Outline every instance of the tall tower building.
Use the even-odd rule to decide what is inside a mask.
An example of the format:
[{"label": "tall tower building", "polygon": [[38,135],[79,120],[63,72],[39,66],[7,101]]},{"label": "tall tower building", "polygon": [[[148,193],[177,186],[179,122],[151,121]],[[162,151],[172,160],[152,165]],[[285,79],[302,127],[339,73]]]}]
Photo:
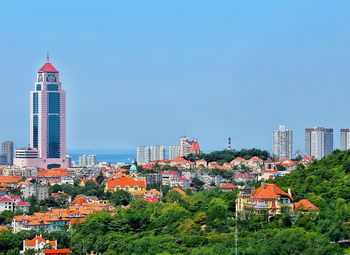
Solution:
[{"label": "tall tower building", "polygon": [[150,155],[150,147],[144,146],[140,146],[138,147],[137,148],[137,164],[148,164],[150,161],[151,160]]},{"label": "tall tower building", "polygon": [[280,125],[278,130],[274,130],[273,133],[273,155],[278,158],[281,159],[287,158],[290,159],[292,158],[292,149],[293,149],[292,145],[293,133],[292,131],[287,129],[284,125]]},{"label": "tall tower building", "polygon": [[350,148],[350,128],[344,128],[340,130],[340,150],[349,150]]},{"label": "tall tower building", "polygon": [[150,145],[150,150],[151,156],[150,154],[151,161],[156,160],[164,160],[165,156],[165,147],[162,145],[152,145],[151,147]]},{"label": "tall tower building", "polygon": [[332,153],[333,151],[333,129],[331,128],[315,127],[317,128],[306,128],[305,131],[305,154],[309,156],[315,157],[316,159],[320,159]]},{"label": "tall tower building", "polygon": [[2,143],[2,154],[0,155],[4,156],[4,160],[6,165],[13,165],[14,152],[13,143],[12,141],[5,141],[3,142]]},{"label": "tall tower building", "polygon": [[180,156],[180,147],[177,145],[173,145],[169,146],[169,160],[171,160],[179,156]]},{"label": "tall tower building", "polygon": [[48,58],[46,63],[38,70],[36,81],[34,85],[34,90],[30,92],[30,148],[25,150],[37,151],[38,158],[30,157],[26,158],[26,153],[22,153],[20,158],[15,157],[16,165],[25,166],[34,166],[44,168],[68,167],[68,161],[66,157],[66,100],[65,91],[62,90],[59,73],[57,69],[51,64]]}]

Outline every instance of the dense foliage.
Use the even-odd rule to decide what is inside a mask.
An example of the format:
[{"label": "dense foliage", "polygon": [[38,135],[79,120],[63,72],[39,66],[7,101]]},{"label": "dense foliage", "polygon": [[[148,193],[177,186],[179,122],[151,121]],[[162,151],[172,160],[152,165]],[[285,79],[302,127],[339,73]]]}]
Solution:
[{"label": "dense foliage", "polygon": [[[117,207],[116,213],[100,212],[92,215],[82,224],[66,232],[62,231],[43,235],[47,238],[57,237],[61,247],[69,247],[78,255],[93,251],[108,255],[121,254],[184,254],[203,255],[220,254],[224,255],[235,254],[237,241],[237,254],[318,254],[348,254],[350,232],[350,151],[342,152],[338,151],[320,161],[313,163],[306,168],[301,166],[289,175],[278,178],[272,181],[284,189],[291,188],[296,201],[306,198],[320,208],[319,213],[283,214],[270,218],[265,215],[252,215],[245,219],[235,220],[235,200],[237,192],[222,192],[216,189],[210,190],[204,190],[193,194],[181,195],[173,191],[168,192],[165,196],[162,203],[151,204],[138,199],[132,200],[129,208]],[[8,231],[0,233],[0,254],[17,254],[21,246],[21,239],[33,237],[34,232],[22,232],[14,235]],[[117,192],[110,200],[116,205],[124,205],[130,202],[131,197],[123,192]],[[4,215],[3,219],[7,221],[8,216]],[[238,230],[236,239],[236,225]]]},{"label": "dense foliage", "polygon": [[253,148],[253,149],[230,150],[214,151],[215,152],[196,154],[191,154],[186,157],[186,159],[195,162],[195,161],[200,159],[204,159],[209,162],[213,162],[214,161],[219,163],[220,164],[231,161],[237,157],[241,157],[248,160],[249,159],[255,156],[256,156],[264,160],[265,160],[270,156],[268,152],[266,151]]}]

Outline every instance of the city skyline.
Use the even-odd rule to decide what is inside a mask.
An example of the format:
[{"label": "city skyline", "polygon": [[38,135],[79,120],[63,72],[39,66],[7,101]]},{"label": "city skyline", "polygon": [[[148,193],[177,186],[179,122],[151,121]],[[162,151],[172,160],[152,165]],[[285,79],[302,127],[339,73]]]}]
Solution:
[{"label": "city skyline", "polygon": [[[3,39],[0,43],[3,53],[0,68],[4,95],[1,103],[0,112],[2,119],[12,124],[0,126],[0,141],[12,140],[16,148],[28,145],[27,131],[29,126],[28,107],[28,93],[34,80],[32,74],[42,62],[48,49],[58,69],[64,73],[63,81],[69,96],[67,122],[67,152],[74,150],[132,150],[140,144],[175,144],[179,136],[198,137],[203,151],[227,148],[227,137],[232,137],[232,148],[259,148],[271,151],[271,131],[281,123],[285,123],[294,133],[294,149],[304,151],[304,128],[322,126],[334,128],[335,148],[339,148],[339,129],[350,127],[350,121],[346,118],[347,100],[346,95],[350,92],[348,74],[349,37],[346,24],[349,18],[346,12],[350,3],[326,3],[314,11],[315,2],[295,3],[235,4],[225,0],[218,6],[204,0],[200,5],[182,2],[167,4],[159,3],[157,11],[141,1],[136,9],[131,3],[108,3],[80,5],[76,3],[64,4],[48,3],[44,6],[24,2],[19,9],[10,3],[3,3],[0,11]],[[54,9],[64,15],[64,20],[48,11]],[[45,40],[38,41],[34,35],[45,34]],[[148,122],[149,118],[157,115],[157,122]],[[105,118],[109,121],[109,125],[103,125]],[[92,12],[97,19],[90,20]],[[262,101],[265,107],[257,107]],[[140,129],[140,123],[148,123]],[[76,29],[70,27],[75,23]],[[43,23],[43,19],[51,21]]]}]

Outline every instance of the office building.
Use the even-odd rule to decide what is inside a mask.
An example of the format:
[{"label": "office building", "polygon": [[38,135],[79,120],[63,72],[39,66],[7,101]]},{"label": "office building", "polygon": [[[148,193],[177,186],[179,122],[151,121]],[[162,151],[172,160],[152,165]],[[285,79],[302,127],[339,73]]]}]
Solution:
[{"label": "office building", "polygon": [[165,158],[165,147],[162,145],[152,145],[151,147],[150,145],[150,150],[151,156],[150,154],[151,161],[156,160],[164,160]]},{"label": "office building", "polygon": [[138,147],[137,148],[137,164],[146,164],[150,163],[151,159],[151,156],[150,147],[144,146],[140,146]]},{"label": "office building", "polygon": [[333,149],[333,129],[331,128],[316,127],[314,128],[306,128],[305,131],[305,154],[309,156],[311,156],[317,159],[320,159],[332,153]]},{"label": "office building", "polygon": [[169,149],[169,160],[171,160],[179,156],[180,156],[180,147],[177,145],[170,145],[168,151]]},{"label": "office building", "polygon": [[273,133],[273,154],[276,158],[281,159],[291,159],[292,157],[292,146],[293,132],[285,127],[284,125],[280,125],[278,130],[274,130]]},{"label": "office building", "polygon": [[19,158],[15,157],[15,165],[32,167],[33,166],[47,169],[68,166],[68,161],[66,157],[66,102],[65,91],[62,90],[60,79],[60,75],[58,71],[50,62],[48,58],[46,63],[38,70],[36,81],[34,85],[34,89],[30,94],[30,151],[37,151],[37,158],[30,157],[26,158],[23,150]]},{"label": "office building", "polygon": [[350,148],[350,128],[344,128],[340,130],[340,150],[349,150]]},{"label": "office building", "polygon": [[2,151],[2,156],[5,156],[6,160],[5,164],[8,165],[13,165],[14,152],[13,143],[12,141],[5,141],[1,143]]}]

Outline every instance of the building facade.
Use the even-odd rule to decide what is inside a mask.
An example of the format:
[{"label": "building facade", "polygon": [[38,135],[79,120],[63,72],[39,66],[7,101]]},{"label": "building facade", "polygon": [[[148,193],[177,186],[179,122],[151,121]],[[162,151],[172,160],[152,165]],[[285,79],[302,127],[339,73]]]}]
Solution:
[{"label": "building facade", "polygon": [[292,154],[293,144],[292,145],[293,139],[293,133],[291,130],[287,129],[285,125],[280,125],[278,130],[274,130],[273,133],[273,155],[278,158],[281,159],[286,159],[284,158],[290,159],[292,158]]},{"label": "building facade", "polygon": [[333,151],[333,129],[331,128],[317,127],[313,128],[306,128],[305,131],[305,154],[309,156],[313,157],[317,159],[320,159],[332,153]]},{"label": "building facade", "polygon": [[165,158],[165,147],[162,145],[153,145],[151,146],[150,147],[150,155],[151,161],[156,160],[164,160]]},{"label": "building facade", "polygon": [[91,154],[87,155],[80,155],[78,160],[79,162],[79,166],[84,167],[91,166],[89,167],[94,166],[96,165],[96,156]]},{"label": "building facade", "polygon": [[185,137],[180,137],[180,156],[183,157],[184,157],[190,154],[192,149],[192,144],[188,139],[188,138],[184,136]]},{"label": "building facade", "polygon": [[169,153],[169,160],[175,159],[176,157],[180,156],[180,147],[177,145],[171,145],[171,147],[170,145],[168,149]]},{"label": "building facade", "polygon": [[6,165],[13,165],[14,152],[13,143],[12,141],[3,141],[1,145],[2,154],[0,154],[6,158]]},{"label": "building facade", "polygon": [[350,148],[350,128],[344,128],[340,130],[340,150],[349,150]]},{"label": "building facade", "polygon": [[47,61],[37,72],[37,78],[34,86],[34,90],[30,92],[30,149],[36,150],[38,154],[36,158],[23,156],[17,158],[17,153],[15,159],[15,164],[21,166],[34,166],[47,169],[68,166],[66,155],[66,99],[65,92],[62,88],[59,73],[55,67],[50,62],[48,58]]},{"label": "building facade", "polygon": [[137,148],[137,164],[148,164],[150,162],[151,158],[151,156],[150,147],[144,146],[140,146],[138,147]]}]

